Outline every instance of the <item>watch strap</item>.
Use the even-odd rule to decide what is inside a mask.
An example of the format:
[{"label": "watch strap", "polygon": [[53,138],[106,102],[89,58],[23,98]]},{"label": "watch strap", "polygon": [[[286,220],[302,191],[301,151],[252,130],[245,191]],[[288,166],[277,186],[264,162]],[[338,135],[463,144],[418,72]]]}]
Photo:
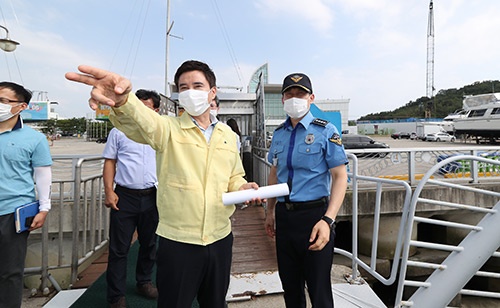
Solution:
[{"label": "watch strap", "polygon": [[327,223],[329,226],[331,230],[334,227],[335,221],[335,220],[327,216],[322,216],[322,218],[321,219]]}]

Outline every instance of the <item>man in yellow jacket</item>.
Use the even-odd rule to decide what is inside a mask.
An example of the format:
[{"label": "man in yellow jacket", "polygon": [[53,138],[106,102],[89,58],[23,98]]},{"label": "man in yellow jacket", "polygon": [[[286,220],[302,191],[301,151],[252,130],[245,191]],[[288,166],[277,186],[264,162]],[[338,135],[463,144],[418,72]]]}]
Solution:
[{"label": "man in yellow jacket", "polygon": [[[157,232],[159,239],[157,266],[158,307],[190,307],[195,297],[202,307],[225,307],[225,298],[229,284],[233,240],[230,218],[235,209],[234,205],[223,206],[222,193],[246,189],[258,189],[257,183],[247,183],[244,177],[244,170],[236,145],[237,137],[228,126],[219,124],[216,118],[210,115],[210,103],[216,95],[216,77],[208,65],[198,61],[191,60],[183,63],[175,73],[175,83],[179,91],[179,102],[185,111],[180,117],[162,117],[143,105],[131,91],[132,86],[129,80],[114,73],[87,66],[78,66],[83,74],[66,73],[67,79],[93,86],[89,103],[94,110],[99,103],[113,107],[110,119],[115,126],[136,142],[149,144],[156,152],[158,182],[157,201],[159,220]],[[261,202],[255,199],[251,202]]]}]

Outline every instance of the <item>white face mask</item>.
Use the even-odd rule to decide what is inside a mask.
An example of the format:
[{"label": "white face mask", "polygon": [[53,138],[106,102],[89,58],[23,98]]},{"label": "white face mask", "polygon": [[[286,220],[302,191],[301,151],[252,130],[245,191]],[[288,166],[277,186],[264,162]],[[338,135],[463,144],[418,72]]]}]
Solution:
[{"label": "white face mask", "polygon": [[308,106],[308,100],[294,97],[291,98],[284,101],[284,111],[292,118],[300,118],[304,116],[309,111]]},{"label": "white face mask", "polygon": [[210,106],[208,101],[208,97],[209,91],[194,90],[190,89],[179,93],[179,97],[178,97],[180,105],[192,116],[198,116],[204,113]]},{"label": "white face mask", "polygon": [[211,109],[210,112],[210,114],[214,116],[215,117],[217,117],[218,113],[216,109]]},{"label": "white face mask", "polygon": [[[19,111],[18,113],[14,114],[12,112],[12,106],[8,104],[0,103],[0,122],[3,122],[8,120],[17,114],[21,112]],[[20,104],[16,105],[19,106],[19,105]]]}]

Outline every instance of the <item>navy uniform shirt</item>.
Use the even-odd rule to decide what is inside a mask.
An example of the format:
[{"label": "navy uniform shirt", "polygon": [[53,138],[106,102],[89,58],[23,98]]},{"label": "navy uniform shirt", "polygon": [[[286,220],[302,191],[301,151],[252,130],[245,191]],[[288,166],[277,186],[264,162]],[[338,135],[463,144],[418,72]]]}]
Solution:
[{"label": "navy uniform shirt", "polygon": [[[340,165],[348,164],[348,161],[338,131],[334,125],[324,120],[314,118],[309,111],[300,122],[293,129],[289,118],[275,130],[268,156],[268,162],[277,167],[277,173],[278,183],[288,183],[291,190],[289,197],[291,202],[311,201],[330,195],[331,176],[329,170]],[[285,197],[279,197],[278,201],[283,202]]]}]

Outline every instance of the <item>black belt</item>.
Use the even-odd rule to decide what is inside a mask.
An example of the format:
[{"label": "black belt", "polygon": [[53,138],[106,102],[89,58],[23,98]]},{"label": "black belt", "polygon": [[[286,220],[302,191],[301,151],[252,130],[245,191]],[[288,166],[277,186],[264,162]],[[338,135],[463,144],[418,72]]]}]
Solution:
[{"label": "black belt", "polygon": [[283,204],[289,212],[290,211],[304,210],[308,209],[321,207],[327,205],[327,201],[328,201],[327,197],[324,197],[319,199],[311,201],[297,202],[278,202],[278,204]]},{"label": "black belt", "polygon": [[155,186],[149,188],[143,189],[131,189],[117,184],[115,188],[123,191],[126,192],[133,194],[140,195],[142,196],[151,194],[157,191]]}]

